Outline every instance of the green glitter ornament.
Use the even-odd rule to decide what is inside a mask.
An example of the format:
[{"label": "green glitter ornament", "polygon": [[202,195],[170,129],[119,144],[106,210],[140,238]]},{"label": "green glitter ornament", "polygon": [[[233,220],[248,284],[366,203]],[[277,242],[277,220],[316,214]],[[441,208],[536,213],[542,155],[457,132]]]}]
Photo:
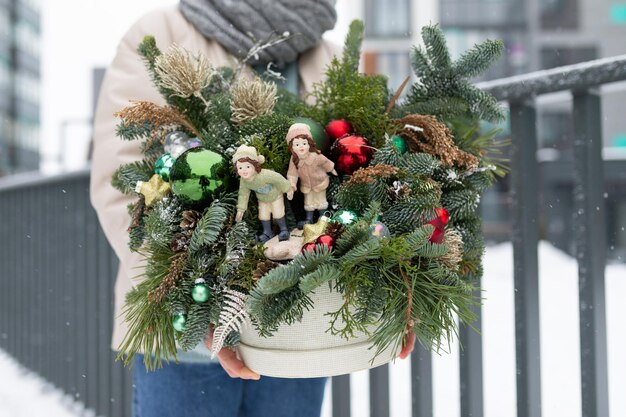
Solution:
[{"label": "green glitter ornament", "polygon": [[357,214],[353,211],[345,209],[341,209],[336,212],[332,217],[332,221],[340,223],[344,225],[348,225],[353,223],[358,220]]},{"label": "green glitter ornament", "polygon": [[197,147],[189,150],[184,153],[177,159],[170,172],[170,182],[172,187],[172,191],[183,203],[191,205],[201,203],[209,204],[212,201],[216,193],[224,187],[226,182],[229,177],[229,166],[226,161],[221,155],[202,147]]},{"label": "green glitter ornament", "polygon": [[159,158],[156,162],[154,172],[158,175],[165,181],[169,181],[171,169],[175,162],[175,160],[168,152]]},{"label": "green glitter ornament", "polygon": [[206,283],[206,281],[202,278],[198,278],[200,279],[195,280],[195,284],[192,290],[192,296],[193,300],[197,303],[205,303],[210,297],[210,290]]},{"label": "green glitter ornament", "polygon": [[303,123],[309,126],[313,139],[316,144],[317,149],[324,153],[329,150],[330,144],[330,140],[325,130],[320,123],[317,122],[312,119],[303,117],[297,117],[293,119],[297,123]]},{"label": "green glitter ornament", "polygon": [[401,154],[405,154],[408,150],[408,146],[406,140],[398,135],[395,135],[391,138],[392,144],[397,151]]},{"label": "green glitter ornament", "polygon": [[175,330],[179,332],[183,332],[185,330],[186,326],[186,321],[187,319],[185,314],[177,314],[173,316],[172,324]]}]

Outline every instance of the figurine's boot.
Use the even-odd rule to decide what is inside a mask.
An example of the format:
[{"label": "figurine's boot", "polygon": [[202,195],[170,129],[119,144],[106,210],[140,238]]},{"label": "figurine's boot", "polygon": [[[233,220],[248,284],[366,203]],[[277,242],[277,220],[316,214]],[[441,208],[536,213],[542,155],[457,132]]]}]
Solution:
[{"label": "figurine's boot", "polygon": [[271,220],[261,220],[262,225],[263,229],[263,233],[257,236],[257,240],[261,243],[263,243],[269,240],[274,236],[272,228],[272,224]]},{"label": "figurine's boot", "polygon": [[300,221],[297,225],[299,229],[301,229],[307,224],[313,224],[314,210],[308,211],[309,210],[305,211],[306,215],[306,216],[305,220]]},{"label": "figurine's boot", "polygon": [[275,221],[279,227],[280,230],[279,235],[279,241],[285,241],[289,239],[290,235],[290,233],[288,229],[287,228],[286,219],[283,215],[283,217],[279,219],[276,219]]}]

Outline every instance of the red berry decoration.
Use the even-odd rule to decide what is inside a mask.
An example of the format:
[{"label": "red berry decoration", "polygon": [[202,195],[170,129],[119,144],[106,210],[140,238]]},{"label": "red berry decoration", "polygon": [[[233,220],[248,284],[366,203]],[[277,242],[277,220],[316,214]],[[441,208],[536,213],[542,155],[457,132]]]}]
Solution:
[{"label": "red berry decoration", "polygon": [[433,225],[435,229],[429,239],[429,242],[434,243],[441,243],[443,239],[445,227],[449,220],[449,212],[444,208],[435,208],[436,217],[426,223]]},{"label": "red berry decoration", "polygon": [[336,120],[333,120],[327,124],[325,128],[326,132],[331,140],[333,141],[346,135],[353,133],[354,130],[351,124],[345,120],[340,119]]},{"label": "red berry decoration", "polygon": [[366,167],[370,161],[373,155],[373,149],[366,139],[359,136],[352,135],[340,138],[335,141],[331,149],[331,155],[335,162],[335,168],[340,174],[347,175],[351,175],[358,169]]},{"label": "red berry decoration", "polygon": [[315,244],[322,244],[326,246],[329,250],[332,249],[335,243],[335,238],[328,234],[323,234],[316,239]]},{"label": "red berry decoration", "polygon": [[302,253],[306,252],[313,253],[315,249],[316,243],[314,242],[309,242],[302,247]]}]

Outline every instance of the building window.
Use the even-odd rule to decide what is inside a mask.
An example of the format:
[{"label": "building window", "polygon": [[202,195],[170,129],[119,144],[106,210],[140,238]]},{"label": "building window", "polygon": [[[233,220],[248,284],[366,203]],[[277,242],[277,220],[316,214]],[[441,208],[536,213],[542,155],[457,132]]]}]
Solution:
[{"label": "building window", "polygon": [[545,30],[572,29],[577,29],[579,26],[579,11],[578,0],[544,0],[540,2],[541,8],[541,28]]},{"label": "building window", "polygon": [[541,65],[542,69],[547,69],[593,60],[598,58],[597,48],[593,47],[570,48],[548,47],[543,47],[541,50]]},{"label": "building window", "polygon": [[[388,87],[393,91],[397,90],[405,79],[412,74],[412,69],[410,63],[409,52],[369,52],[364,54],[364,72],[370,74],[385,74],[388,78]],[[408,88],[404,89],[403,94],[407,93]]]},{"label": "building window", "polygon": [[366,34],[368,37],[381,38],[406,38],[410,37],[410,0],[366,0],[365,5],[365,20]]}]

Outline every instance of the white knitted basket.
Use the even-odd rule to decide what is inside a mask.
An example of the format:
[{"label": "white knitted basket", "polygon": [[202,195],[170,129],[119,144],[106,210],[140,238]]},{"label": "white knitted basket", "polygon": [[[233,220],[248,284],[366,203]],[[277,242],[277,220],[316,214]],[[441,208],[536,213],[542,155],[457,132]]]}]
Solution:
[{"label": "white knitted basket", "polygon": [[238,354],[248,368],[262,375],[286,378],[305,378],[341,375],[382,365],[394,359],[399,352],[389,348],[374,358],[375,350],[365,334],[361,333],[348,340],[327,331],[330,327],[329,318],[325,313],[337,311],[344,302],[343,296],[338,292],[330,290],[328,285],[324,284],[316,289],[310,296],[315,308],[304,312],[302,321],[289,325],[283,325],[270,337],[261,337],[250,324],[241,332],[241,342],[238,347]]}]

